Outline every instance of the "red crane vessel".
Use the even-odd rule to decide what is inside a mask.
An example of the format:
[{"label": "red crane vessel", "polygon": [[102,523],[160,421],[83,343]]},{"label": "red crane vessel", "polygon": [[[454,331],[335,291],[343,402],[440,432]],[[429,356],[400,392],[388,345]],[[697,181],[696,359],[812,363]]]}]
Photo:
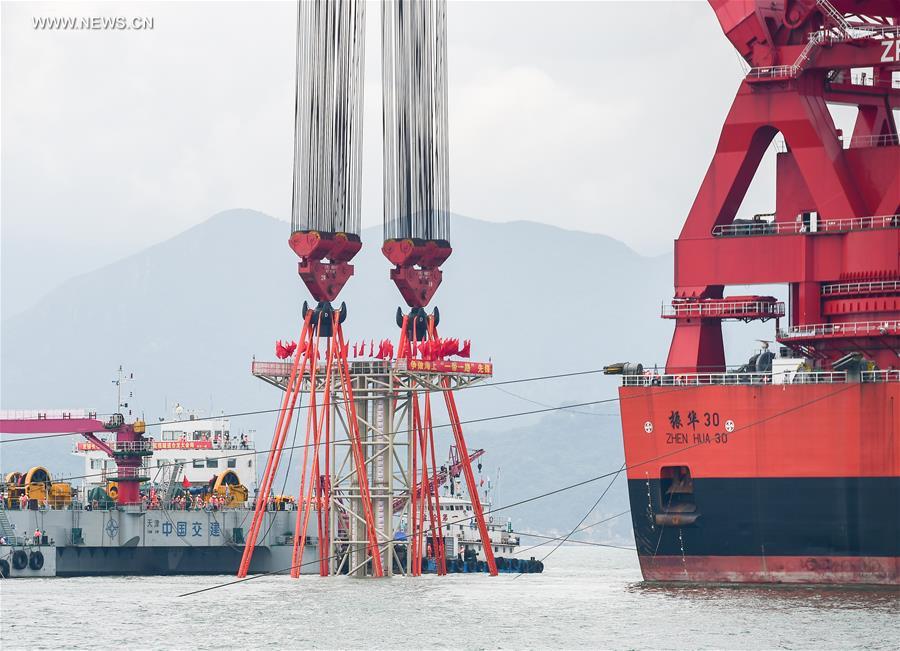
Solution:
[{"label": "red crane vessel", "polygon": [[[896,113],[900,106],[900,3],[886,0],[709,0],[723,31],[750,67],[725,121],[711,164],[675,245],[675,296],[661,315],[674,321],[674,333],[664,373],[649,372],[638,364],[615,364],[606,371],[623,375],[620,400],[633,526],[643,577],[649,581],[867,584],[900,584],[900,145]],[[724,320],[773,320],[776,340],[738,367],[726,365],[721,326]],[[777,145],[775,212],[769,215],[739,216],[740,205],[768,146]],[[787,284],[787,305],[770,296],[728,296],[727,286]],[[853,133],[842,133],[835,125],[828,104],[858,107]]]}]

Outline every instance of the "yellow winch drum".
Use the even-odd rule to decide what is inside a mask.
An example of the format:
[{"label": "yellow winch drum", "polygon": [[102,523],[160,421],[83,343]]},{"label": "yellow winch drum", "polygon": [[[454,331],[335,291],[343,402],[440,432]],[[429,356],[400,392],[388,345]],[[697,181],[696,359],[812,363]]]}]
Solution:
[{"label": "yellow winch drum", "polygon": [[49,472],[46,468],[38,466],[30,469],[26,474],[24,478],[24,488],[26,496],[29,501],[35,500],[41,503],[48,499],[49,489],[51,482],[51,477]]},{"label": "yellow winch drum", "polygon": [[227,470],[216,476],[213,485],[213,492],[217,497],[226,497],[226,506],[232,508],[238,507],[244,504],[247,500],[249,496],[249,492],[247,488],[241,484],[238,476],[234,470]]}]

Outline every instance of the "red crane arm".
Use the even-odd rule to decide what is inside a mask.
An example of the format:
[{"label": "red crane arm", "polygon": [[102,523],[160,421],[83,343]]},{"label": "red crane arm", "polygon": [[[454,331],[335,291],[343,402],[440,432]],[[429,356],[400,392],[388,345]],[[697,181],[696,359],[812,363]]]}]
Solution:
[{"label": "red crane arm", "polygon": [[102,421],[92,418],[11,418],[9,419],[0,419],[0,433],[9,434],[42,434],[65,433],[80,434],[93,443],[100,449],[110,456],[114,455],[114,450],[105,442],[93,433],[107,431]]},{"label": "red crane arm", "polygon": [[[463,465],[462,460],[444,467],[444,469],[440,470],[429,478],[429,484],[433,486],[436,479],[439,486],[442,484],[451,476],[458,476],[461,472]],[[477,449],[469,455],[469,463],[473,462],[485,453],[485,449]],[[395,500],[394,505],[395,510],[401,509],[408,496]],[[417,488],[421,492],[424,488],[424,484],[420,482]]]}]

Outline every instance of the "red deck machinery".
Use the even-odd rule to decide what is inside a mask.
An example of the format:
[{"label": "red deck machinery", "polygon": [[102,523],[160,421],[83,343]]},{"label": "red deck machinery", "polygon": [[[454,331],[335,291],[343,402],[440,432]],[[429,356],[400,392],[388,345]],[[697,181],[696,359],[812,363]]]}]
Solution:
[{"label": "red deck machinery", "polygon": [[[664,315],[675,320],[675,331],[667,363],[668,372],[718,372],[726,368],[720,322],[727,318],[760,319],[784,316],[784,307],[758,296],[724,297],[725,285],[790,283],[790,324],[777,333],[780,343],[828,363],[849,352],[863,351],[883,368],[896,367],[900,348],[900,215],[900,143],[891,111],[900,108],[900,86],[894,73],[900,69],[900,3],[890,0],[709,0],[725,33],[752,69],[741,84],[720,136],[714,158],[675,246],[675,299]],[[780,132],[786,146],[777,156],[777,195],[774,215],[738,220],[737,212],[763,156]],[[828,103],[854,106],[860,109],[852,134],[837,130],[828,109]]]}]

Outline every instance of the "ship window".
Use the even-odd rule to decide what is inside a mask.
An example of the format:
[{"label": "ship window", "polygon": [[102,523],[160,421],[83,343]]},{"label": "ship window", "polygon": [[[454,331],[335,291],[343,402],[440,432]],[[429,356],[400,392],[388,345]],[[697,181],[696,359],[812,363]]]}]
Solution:
[{"label": "ship window", "polygon": [[204,460],[202,459],[194,459],[191,465],[195,468],[203,468],[204,466]]},{"label": "ship window", "polygon": [[227,461],[227,467],[230,468],[235,468],[236,466],[236,462],[237,460],[233,458],[229,458]]},{"label": "ship window", "polygon": [[680,513],[687,512],[692,512],[696,510],[693,480],[688,466],[667,466],[660,469],[660,502],[663,511]]},{"label": "ship window", "polygon": [[217,468],[218,466],[218,459],[214,458],[208,458],[206,461],[206,467],[209,468]]}]

